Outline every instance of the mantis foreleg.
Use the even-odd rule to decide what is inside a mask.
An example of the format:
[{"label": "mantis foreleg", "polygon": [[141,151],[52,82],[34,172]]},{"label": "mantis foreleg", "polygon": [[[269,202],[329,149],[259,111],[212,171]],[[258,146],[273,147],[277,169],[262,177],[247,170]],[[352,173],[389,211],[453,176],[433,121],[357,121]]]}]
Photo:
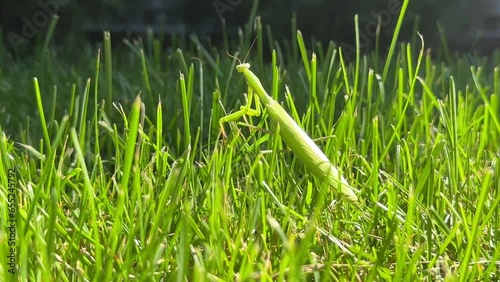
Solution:
[{"label": "mantis foreleg", "polygon": [[[224,137],[228,137],[227,136],[224,129],[223,123],[239,120],[238,119],[245,115],[250,116],[260,116],[261,112],[261,107],[259,97],[255,95],[254,90],[250,87],[248,87],[248,91],[247,101],[246,105],[240,107],[240,110],[225,116],[220,119],[219,121],[221,132]],[[255,109],[251,108],[251,104],[255,99]]]}]

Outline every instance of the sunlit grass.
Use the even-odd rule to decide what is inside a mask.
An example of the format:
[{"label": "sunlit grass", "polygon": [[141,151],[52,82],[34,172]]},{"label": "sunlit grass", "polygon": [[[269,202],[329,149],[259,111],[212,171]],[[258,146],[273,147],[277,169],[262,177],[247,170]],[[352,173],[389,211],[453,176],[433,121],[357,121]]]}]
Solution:
[{"label": "sunlit grass", "polygon": [[[0,214],[0,253],[9,254],[7,220],[8,168],[17,171],[17,276],[8,273],[7,256],[0,256],[0,275],[4,281],[115,281],[128,280],[155,281],[305,280],[404,281],[428,280],[493,281],[500,279],[499,158],[500,154],[499,55],[486,59],[456,55],[449,65],[438,60],[419,42],[395,44],[388,58],[359,49],[355,58],[346,58],[336,45],[312,45],[298,33],[293,36],[298,45],[288,48],[275,41],[271,64],[264,64],[262,44],[247,58],[266,89],[314,139],[357,191],[358,203],[346,203],[338,193],[313,177],[273,131],[273,125],[264,112],[261,118],[248,118],[232,124],[228,140],[219,136],[218,119],[245,103],[245,81],[225,52],[245,54],[253,36],[247,28],[238,44],[227,45],[233,50],[217,50],[193,36],[191,42],[173,42],[182,49],[161,50],[161,40],[125,42],[126,50],[112,50],[109,34],[104,35],[103,51],[84,45],[79,56],[69,61],[63,50],[44,51],[43,65],[35,55],[31,64],[2,55],[9,64],[0,66],[0,155]],[[148,45],[154,51],[145,54]]]}]

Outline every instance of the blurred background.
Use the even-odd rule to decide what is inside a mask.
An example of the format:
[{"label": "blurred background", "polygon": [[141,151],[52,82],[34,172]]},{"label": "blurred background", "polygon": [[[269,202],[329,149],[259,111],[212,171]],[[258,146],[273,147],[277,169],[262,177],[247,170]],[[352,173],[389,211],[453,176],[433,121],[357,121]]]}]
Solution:
[{"label": "blurred background", "polygon": [[[2,1],[0,8],[0,29],[3,39],[11,52],[24,52],[36,43],[36,39],[48,27],[51,14],[58,14],[60,18],[55,33],[56,41],[69,35],[76,38],[101,39],[103,30],[110,30],[114,37],[126,36],[144,33],[149,27],[156,33],[186,35],[195,32],[202,38],[220,39],[224,25],[230,37],[237,35],[238,28],[248,21],[251,9],[255,8],[265,27],[270,26],[275,39],[290,38],[292,13],[296,13],[298,27],[306,37],[326,42],[332,40],[338,43],[354,45],[354,15],[359,14],[362,47],[373,47],[378,22],[380,24],[381,46],[386,46],[392,35],[403,0],[342,1],[338,0],[306,0],[268,1],[240,0],[79,0],[24,0],[22,1]],[[474,49],[487,52],[499,46],[500,38],[500,0],[422,0],[411,1],[401,35],[400,40],[410,40],[417,30],[423,33],[427,46],[449,45],[451,49],[463,51]]]}]

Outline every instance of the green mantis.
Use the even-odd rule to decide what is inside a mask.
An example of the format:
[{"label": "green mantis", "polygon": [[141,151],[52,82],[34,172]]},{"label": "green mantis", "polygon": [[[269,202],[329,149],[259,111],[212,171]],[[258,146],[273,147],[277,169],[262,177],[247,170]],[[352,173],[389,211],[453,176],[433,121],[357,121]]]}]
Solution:
[{"label": "green mantis", "polygon": [[[270,118],[275,122],[279,128],[279,134],[291,150],[301,161],[312,174],[322,181],[339,190],[349,201],[357,201],[357,197],[352,188],[338,170],[321,150],[305,132],[278,103],[267,94],[259,79],[254,73],[250,71],[250,64],[241,62],[236,66],[236,70],[244,75],[248,88],[248,98],[246,106],[240,106],[240,110],[221,118],[219,121],[222,133],[225,137],[223,123],[236,120],[245,115],[252,116],[256,116],[260,115],[260,101],[265,108]],[[252,109],[251,104],[254,99],[256,108]],[[254,93],[258,94],[255,97]]]}]

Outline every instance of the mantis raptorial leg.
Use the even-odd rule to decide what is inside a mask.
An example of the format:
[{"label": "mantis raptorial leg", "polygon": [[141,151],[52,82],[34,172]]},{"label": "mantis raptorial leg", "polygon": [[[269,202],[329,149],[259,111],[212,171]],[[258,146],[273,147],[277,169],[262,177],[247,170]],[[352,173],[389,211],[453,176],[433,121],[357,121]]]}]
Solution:
[{"label": "mantis raptorial leg", "polygon": [[[220,119],[219,121],[222,135],[227,138],[224,128],[223,123],[237,120],[241,117],[245,115],[250,116],[260,116],[261,112],[261,107],[259,97],[255,95],[253,89],[250,87],[248,87],[247,96],[247,101],[246,105],[240,107],[240,110],[225,116]],[[252,109],[251,106],[253,100],[255,100],[255,109]]]}]

